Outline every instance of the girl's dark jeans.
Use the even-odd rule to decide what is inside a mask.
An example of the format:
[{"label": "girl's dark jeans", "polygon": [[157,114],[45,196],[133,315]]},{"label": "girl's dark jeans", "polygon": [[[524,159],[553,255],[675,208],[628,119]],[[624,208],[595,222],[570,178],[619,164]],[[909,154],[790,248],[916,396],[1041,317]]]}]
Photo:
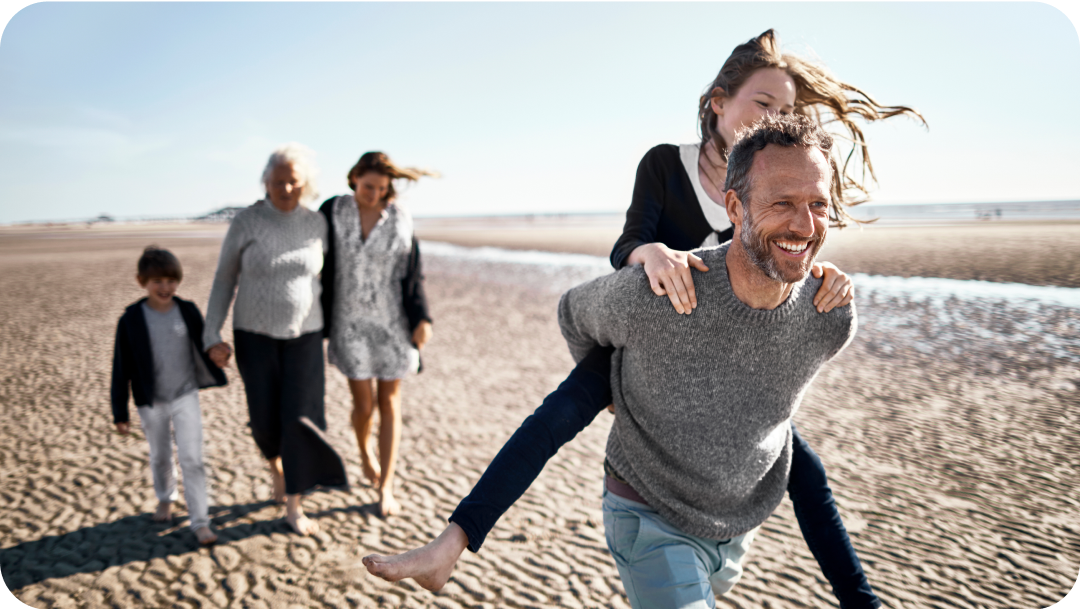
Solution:
[{"label": "girl's dark jeans", "polygon": [[[596,347],[584,358],[559,387],[545,398],[541,406],[527,418],[500,451],[467,497],[463,499],[449,519],[460,526],[469,538],[469,550],[476,552],[501,515],[525,492],[559,448],[571,440],[593,420],[612,400],[610,385],[610,347]],[[803,535],[824,574],[831,584],[842,609],[877,608],[882,604],[872,591],[837,510],[821,461],[793,426],[793,460],[788,490]]]}]

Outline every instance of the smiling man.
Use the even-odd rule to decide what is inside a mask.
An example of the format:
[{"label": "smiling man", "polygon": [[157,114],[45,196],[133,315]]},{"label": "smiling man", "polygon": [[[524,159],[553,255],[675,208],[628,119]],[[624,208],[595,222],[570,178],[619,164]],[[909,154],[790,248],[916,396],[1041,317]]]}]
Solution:
[{"label": "smiling man", "polygon": [[603,508],[606,536],[632,607],[714,607],[714,593],[725,593],[741,577],[741,562],[757,528],[779,504],[786,490],[791,458],[791,419],[816,372],[852,339],[857,325],[853,305],[818,315],[812,301],[821,281],[809,276],[810,267],[826,236],[836,171],[828,156],[833,141],[814,121],[797,115],[765,117],[740,134],[730,153],[724,204],[736,231],[732,242],[698,252],[711,271],[693,271],[699,305],[692,316],[679,315],[665,299],[656,298],[641,266],[630,267],[572,289],[559,302],[559,323],[573,355],[579,362],[595,344],[618,346],[612,361],[612,388],[617,415],[608,440]]}]

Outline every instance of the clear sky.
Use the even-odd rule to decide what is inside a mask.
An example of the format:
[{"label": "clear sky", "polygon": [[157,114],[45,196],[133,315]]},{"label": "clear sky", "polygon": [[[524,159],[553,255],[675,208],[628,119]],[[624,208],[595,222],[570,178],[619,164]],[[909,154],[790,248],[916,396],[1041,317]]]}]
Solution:
[{"label": "clear sky", "polygon": [[415,215],[623,211],[629,202],[637,160],[654,144],[696,141],[696,101],[734,46],[773,26],[786,50],[824,61],[837,75],[886,103],[913,105],[928,118],[929,131],[904,118],[867,128],[880,185],[873,197],[882,203],[1080,199],[1080,117],[1080,39],[1071,19],[1053,6],[1039,3],[345,3],[48,3],[28,5],[8,21],[0,42],[0,222],[91,217],[103,212],[122,217],[196,214],[261,198],[259,177],[269,152],[280,143],[298,141],[317,151],[322,197],[347,192],[344,175],[361,153],[378,148],[400,163],[440,170],[442,177],[409,187],[402,199]]}]

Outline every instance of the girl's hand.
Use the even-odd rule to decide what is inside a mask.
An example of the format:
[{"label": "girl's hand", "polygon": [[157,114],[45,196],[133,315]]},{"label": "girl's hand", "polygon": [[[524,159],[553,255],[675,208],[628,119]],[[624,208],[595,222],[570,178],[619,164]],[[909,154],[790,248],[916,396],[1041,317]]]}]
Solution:
[{"label": "girl's hand", "polygon": [[700,258],[689,252],[673,250],[660,243],[651,243],[638,246],[630,255],[628,262],[632,264],[642,263],[649,279],[652,290],[659,296],[667,295],[677,312],[681,314],[690,314],[697,305],[696,294],[690,271],[691,266],[700,271],[704,272],[709,270]]},{"label": "girl's hand", "polygon": [[116,423],[116,428],[118,432],[122,435],[127,435],[130,430],[130,424],[127,422],[123,422],[121,423]]},{"label": "girl's hand", "polygon": [[233,349],[225,342],[221,342],[211,347],[207,350],[207,353],[210,358],[219,368],[223,368],[227,367]]},{"label": "girl's hand", "polygon": [[819,313],[827,312],[837,307],[845,306],[854,300],[854,286],[851,278],[829,262],[815,262],[812,268],[812,273],[815,278],[824,277],[822,285],[816,294],[813,302]]},{"label": "girl's hand", "polygon": [[422,320],[413,331],[412,337],[412,341],[418,350],[423,348],[430,339],[433,333],[431,323],[426,320]]}]

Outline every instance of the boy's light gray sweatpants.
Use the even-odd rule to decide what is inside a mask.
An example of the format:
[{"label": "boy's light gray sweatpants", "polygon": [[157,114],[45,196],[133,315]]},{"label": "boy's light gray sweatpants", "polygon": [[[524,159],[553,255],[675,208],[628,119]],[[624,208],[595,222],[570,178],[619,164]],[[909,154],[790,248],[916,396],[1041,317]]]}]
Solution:
[{"label": "boy's light gray sweatpants", "polygon": [[176,472],[172,451],[172,443],[174,433],[184,485],[184,494],[192,530],[196,530],[209,524],[206,479],[203,462],[201,414],[197,391],[193,391],[170,402],[156,402],[151,406],[138,407],[139,418],[150,447],[150,463],[155,493],[159,502],[173,502],[178,498]]}]

